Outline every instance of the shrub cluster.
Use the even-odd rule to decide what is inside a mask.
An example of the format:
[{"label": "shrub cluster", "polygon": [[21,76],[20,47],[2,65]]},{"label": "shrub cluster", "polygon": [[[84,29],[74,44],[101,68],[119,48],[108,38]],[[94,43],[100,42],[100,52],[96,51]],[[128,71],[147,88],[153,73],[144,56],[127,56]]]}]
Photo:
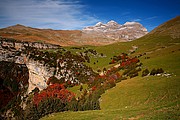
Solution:
[{"label": "shrub cluster", "polygon": [[92,110],[96,110],[100,109],[99,99],[101,94],[101,89],[95,89],[88,92],[90,93],[87,93],[87,90],[84,90],[83,94],[77,99],[76,99],[74,94],[70,92],[66,89],[64,87],[62,84],[54,84],[49,86],[48,87],[48,88],[44,90],[39,93],[36,92],[33,98],[33,103],[29,104],[28,105],[23,113],[24,115],[22,119],[33,120],[37,120],[46,115],[57,112],[68,111],[68,110],[73,111],[79,111]]},{"label": "shrub cluster", "polygon": [[147,69],[146,69],[142,71],[142,77],[146,76],[150,74],[151,75],[155,75],[159,74],[164,73],[164,70],[162,68],[158,68],[158,69],[153,68],[151,71],[151,72]]},{"label": "shrub cluster", "polygon": [[125,53],[123,53],[117,56],[112,56],[114,57],[110,59],[112,59],[110,63],[109,61],[109,64],[114,64],[115,63],[124,61],[124,60],[129,58],[127,54]]},{"label": "shrub cluster", "polygon": [[127,77],[129,76],[131,78],[138,76],[138,72],[141,71],[141,68],[140,68],[142,64],[143,63],[138,63],[139,61],[139,59],[135,58],[131,59],[130,60],[130,61],[123,62],[120,67],[122,69],[124,69],[123,75]]},{"label": "shrub cluster", "polygon": [[148,69],[146,69],[142,71],[142,77],[146,76],[150,73]]},{"label": "shrub cluster", "polygon": [[49,85],[46,89],[42,90],[39,94],[37,90],[34,94],[34,97],[32,99],[32,103],[28,105],[25,111],[24,112],[24,118],[30,120],[37,120],[42,117],[48,114],[50,114],[56,112],[61,112],[67,110],[67,104],[70,103],[75,96],[74,94],[66,89],[65,88],[63,84],[56,84]]},{"label": "shrub cluster", "polygon": [[57,112],[61,112],[66,110],[66,104],[61,102],[61,100],[56,98],[49,98],[45,99],[38,104],[38,106],[37,106],[34,104],[29,104],[26,109],[23,113],[24,113],[23,119],[30,120],[38,120],[42,117],[49,114]]},{"label": "shrub cluster", "polygon": [[[29,73],[28,70],[27,66],[23,64],[13,63],[15,62],[0,61],[0,114],[0,119],[9,119],[5,117],[7,117],[15,115],[17,115],[19,111],[20,110],[21,110],[20,104],[22,100],[22,96],[26,93],[28,86]],[[6,113],[8,110],[9,114],[7,115]],[[12,112],[13,114],[11,114]],[[12,110],[9,110],[10,109]]]},{"label": "shrub cluster", "polygon": [[164,73],[164,70],[162,68],[154,69],[156,68],[152,69],[152,72],[151,70],[150,75],[154,75]]}]

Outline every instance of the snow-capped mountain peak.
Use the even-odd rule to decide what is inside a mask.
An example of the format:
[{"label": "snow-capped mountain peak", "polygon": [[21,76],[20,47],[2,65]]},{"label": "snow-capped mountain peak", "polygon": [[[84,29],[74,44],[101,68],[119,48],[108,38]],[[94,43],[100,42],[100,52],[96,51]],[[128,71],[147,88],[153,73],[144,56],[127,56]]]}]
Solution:
[{"label": "snow-capped mountain peak", "polygon": [[101,23],[103,22],[98,22],[96,25],[84,28],[84,29],[81,31],[87,35],[89,34],[94,36],[106,38],[115,39],[115,40],[119,39],[123,40],[122,39],[126,40],[130,41],[128,40],[133,40],[143,36],[148,33],[146,28],[141,25],[140,23],[136,22],[126,22],[125,24],[121,25],[113,20],[111,20],[105,24]]},{"label": "snow-capped mountain peak", "polygon": [[123,25],[132,25],[139,24],[141,23],[135,22],[127,22]]},{"label": "snow-capped mountain peak", "polygon": [[99,22],[94,26],[98,27],[104,25],[102,22]]},{"label": "snow-capped mountain peak", "polygon": [[120,25],[118,23],[113,20],[109,20],[111,21],[107,22],[107,25]]},{"label": "snow-capped mountain peak", "polygon": [[116,22],[112,20],[108,22],[107,22],[106,26],[112,29],[118,29],[122,26]]}]

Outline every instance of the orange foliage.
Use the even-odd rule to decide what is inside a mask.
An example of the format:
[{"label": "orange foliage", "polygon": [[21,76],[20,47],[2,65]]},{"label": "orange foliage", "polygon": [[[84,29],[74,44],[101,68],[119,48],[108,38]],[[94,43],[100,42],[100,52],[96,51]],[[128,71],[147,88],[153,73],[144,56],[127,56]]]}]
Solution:
[{"label": "orange foliage", "polygon": [[139,59],[137,58],[132,58],[130,59],[131,58],[127,59],[127,60],[122,62],[121,65],[123,67],[128,66],[132,63],[138,63],[139,61]]},{"label": "orange foliage", "polygon": [[39,103],[43,100],[49,98],[59,98],[63,103],[70,102],[75,95],[73,95],[75,94],[71,92],[66,89],[65,88],[63,84],[59,84],[55,83],[57,84],[53,84],[49,86],[45,89],[39,93],[35,94],[33,100],[34,104],[38,106]]}]

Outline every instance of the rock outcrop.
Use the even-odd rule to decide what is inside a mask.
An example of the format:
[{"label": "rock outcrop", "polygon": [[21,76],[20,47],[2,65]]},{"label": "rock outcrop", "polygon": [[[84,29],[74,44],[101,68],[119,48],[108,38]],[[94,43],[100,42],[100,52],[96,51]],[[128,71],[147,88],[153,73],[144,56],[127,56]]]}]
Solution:
[{"label": "rock outcrop", "polygon": [[0,43],[0,61],[5,61],[14,63],[26,66],[28,70],[26,72],[28,73],[29,83],[28,81],[29,85],[28,92],[30,92],[36,87],[37,87],[41,89],[47,88],[45,87],[47,86],[44,82],[43,83],[44,79],[49,79],[46,77],[51,77],[46,75],[50,74],[50,72],[46,70],[46,68],[41,64],[31,59],[30,61],[29,57],[28,53],[29,53],[34,49],[56,49],[61,46],[59,46],[50,44],[37,43],[23,42],[17,41],[13,39],[11,39],[1,38]]}]

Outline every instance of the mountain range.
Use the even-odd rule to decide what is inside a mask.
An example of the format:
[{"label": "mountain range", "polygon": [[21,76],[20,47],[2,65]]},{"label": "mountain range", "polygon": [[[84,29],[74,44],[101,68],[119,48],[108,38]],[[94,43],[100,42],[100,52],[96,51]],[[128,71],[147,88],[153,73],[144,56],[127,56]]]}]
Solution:
[{"label": "mountain range", "polygon": [[103,22],[98,22],[95,26],[87,27],[82,30],[82,32],[88,35],[90,35],[90,34],[97,37],[99,36],[100,37],[107,38],[119,41],[120,40],[130,41],[141,37],[148,33],[147,29],[140,24],[141,23],[135,22],[127,22],[124,24],[123,25],[119,24],[116,22],[112,20],[110,21],[105,24],[101,23]]},{"label": "mountain range", "polygon": [[36,42],[48,43],[55,44],[63,46],[92,45],[104,45],[111,44],[117,42],[124,42],[131,41],[133,40],[141,37],[148,33],[147,29],[137,22],[126,22],[126,23],[122,25],[112,20],[108,22],[106,23],[108,24],[103,24],[102,22],[98,22],[96,25],[87,27],[81,30],[59,30],[45,29],[41,29],[24,26],[19,24],[12,26],[6,28],[0,29],[0,36],[8,38],[12,38],[23,41]]}]

